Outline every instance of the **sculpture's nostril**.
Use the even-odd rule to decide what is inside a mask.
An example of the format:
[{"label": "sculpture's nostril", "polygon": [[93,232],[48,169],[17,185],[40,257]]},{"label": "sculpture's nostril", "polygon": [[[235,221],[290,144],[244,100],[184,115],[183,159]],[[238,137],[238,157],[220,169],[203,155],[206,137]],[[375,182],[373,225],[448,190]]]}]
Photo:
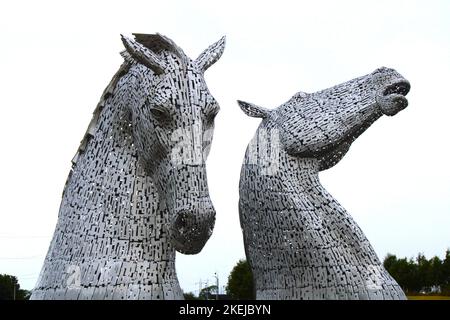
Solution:
[{"label": "sculpture's nostril", "polygon": [[174,222],[174,227],[181,235],[185,233],[187,231],[188,219],[189,213],[185,212],[182,212],[178,213]]}]

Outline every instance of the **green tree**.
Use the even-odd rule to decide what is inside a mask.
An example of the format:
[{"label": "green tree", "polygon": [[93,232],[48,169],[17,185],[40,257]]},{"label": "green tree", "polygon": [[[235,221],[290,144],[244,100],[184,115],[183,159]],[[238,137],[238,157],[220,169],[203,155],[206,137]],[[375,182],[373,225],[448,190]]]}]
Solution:
[{"label": "green tree", "polygon": [[441,270],[441,289],[443,294],[445,294],[450,295],[450,249],[448,249],[447,248],[445,257],[442,263]]},{"label": "green tree", "polygon": [[444,260],[442,260],[436,256],[428,260],[423,254],[419,253],[416,259],[399,259],[394,255],[388,254],[384,260],[383,264],[386,269],[399,284],[406,293],[417,293],[423,291],[430,292],[432,287],[441,287],[441,293],[448,295],[450,294],[450,250],[447,249]]},{"label": "green tree", "polygon": [[26,290],[20,289],[20,286],[18,282],[17,277],[10,275],[4,274],[0,274],[0,300],[26,300],[29,298],[30,292]]},{"label": "green tree", "polygon": [[384,267],[389,273],[397,282],[402,288],[406,293],[415,292],[420,290],[421,286],[420,282],[417,276],[417,265],[413,259],[408,260],[405,258],[399,259],[394,255],[388,254],[383,263]]},{"label": "green tree", "polygon": [[214,300],[216,299],[217,287],[216,285],[213,285],[206,287],[201,290],[199,295],[199,299],[202,300]]},{"label": "green tree", "polygon": [[192,292],[186,292],[188,293],[183,293],[184,299],[187,300],[199,300],[199,298],[195,296]]},{"label": "green tree", "polygon": [[421,253],[419,253],[417,259],[417,268],[418,278],[420,282],[420,289],[422,289],[426,291],[430,291],[429,290],[433,284],[433,280],[432,267],[430,261],[426,259],[426,257]]},{"label": "green tree", "polygon": [[233,299],[243,300],[245,299],[249,300],[251,299],[255,299],[255,295],[253,279],[253,275],[249,263],[245,260],[239,260],[231,272],[228,278],[228,283],[226,289],[227,294]]},{"label": "green tree", "polygon": [[386,270],[390,273],[392,273],[388,270],[393,270],[398,261],[396,256],[389,253],[388,253],[383,262],[383,265]]},{"label": "green tree", "polygon": [[429,260],[429,273],[428,277],[431,284],[431,286],[441,286],[442,282],[443,264],[439,257],[436,256]]}]

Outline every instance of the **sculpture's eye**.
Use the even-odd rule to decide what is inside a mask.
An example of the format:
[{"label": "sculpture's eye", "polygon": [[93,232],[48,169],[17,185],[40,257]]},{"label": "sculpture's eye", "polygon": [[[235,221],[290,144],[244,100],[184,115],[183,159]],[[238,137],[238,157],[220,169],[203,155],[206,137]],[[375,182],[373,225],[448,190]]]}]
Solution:
[{"label": "sculpture's eye", "polygon": [[151,113],[154,119],[160,122],[168,122],[170,119],[170,114],[168,110],[165,107],[161,106],[152,106],[150,109],[150,113]]}]

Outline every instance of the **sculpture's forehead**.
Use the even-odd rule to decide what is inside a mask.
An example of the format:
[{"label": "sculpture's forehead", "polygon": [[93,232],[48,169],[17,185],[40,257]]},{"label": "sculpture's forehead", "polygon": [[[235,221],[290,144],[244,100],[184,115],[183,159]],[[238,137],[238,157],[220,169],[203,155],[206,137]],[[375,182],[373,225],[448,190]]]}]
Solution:
[{"label": "sculpture's forehead", "polygon": [[209,93],[206,84],[203,74],[203,72],[199,71],[197,65],[189,57],[181,58],[171,53],[166,56],[165,63],[166,61],[166,68],[164,74],[158,76],[159,80],[157,87],[163,89],[167,94],[172,93],[183,92],[192,94],[196,93],[197,95],[201,93],[205,94]]},{"label": "sculpture's forehead", "polygon": [[314,102],[315,101],[312,93],[298,92],[289,100],[280,106],[279,109],[282,109],[288,111],[301,105],[306,105]]},{"label": "sculpture's forehead", "polygon": [[207,86],[202,73],[197,72],[194,68],[196,67],[191,61],[187,66],[180,64],[173,58],[171,67],[168,67],[163,74],[155,75],[149,75],[147,82],[145,91],[147,95],[151,97],[151,101],[155,104],[163,105],[170,109],[177,110],[188,108],[191,110],[198,109],[200,112],[208,107],[212,107],[217,104],[215,99],[210,92]]},{"label": "sculpture's forehead", "polygon": [[376,70],[370,75],[372,80],[374,84],[384,84],[400,80],[405,80],[403,76],[395,70],[394,69],[386,68],[380,68]]},{"label": "sculpture's forehead", "polygon": [[199,71],[194,61],[187,57],[181,58],[177,55],[171,52],[163,52],[160,56],[166,67],[163,73],[159,74],[155,74],[146,67],[140,64],[135,64],[133,73],[138,76],[143,82],[140,82],[142,95],[146,97],[150,96],[152,101],[157,104],[170,106],[174,101],[181,106],[188,104],[192,107],[199,106],[203,106],[215,103],[214,97],[210,94],[204,78],[203,73]]},{"label": "sculpture's forehead", "polygon": [[[373,74],[369,74],[336,85],[322,90],[311,93],[306,93],[301,91],[296,93],[292,98],[283,105],[286,106],[316,102],[322,100],[330,99],[332,100],[336,97],[348,96],[357,94],[361,92],[366,92],[374,87]],[[386,77],[382,78],[385,79]]]},{"label": "sculpture's forehead", "polygon": [[173,73],[174,75],[185,76],[189,73],[201,75],[202,74],[198,69],[194,61],[186,56],[180,56],[170,51],[166,51],[161,54],[162,58],[166,65],[165,72],[166,74]]}]

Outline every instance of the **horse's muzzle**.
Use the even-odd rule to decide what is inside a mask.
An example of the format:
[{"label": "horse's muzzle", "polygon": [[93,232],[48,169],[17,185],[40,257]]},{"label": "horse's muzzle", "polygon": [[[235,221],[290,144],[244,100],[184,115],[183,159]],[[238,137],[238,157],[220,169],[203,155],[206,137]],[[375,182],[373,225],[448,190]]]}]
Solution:
[{"label": "horse's muzzle", "polygon": [[382,113],[391,117],[407,107],[408,101],[405,97],[410,90],[410,86],[409,82],[403,79],[387,86],[378,93],[376,97],[376,101],[379,106]]},{"label": "horse's muzzle", "polygon": [[177,251],[184,254],[196,254],[200,252],[211,235],[215,224],[215,210],[209,197],[205,197],[186,207],[182,208],[176,208],[174,214],[170,227],[171,231],[171,240],[172,244]]}]

